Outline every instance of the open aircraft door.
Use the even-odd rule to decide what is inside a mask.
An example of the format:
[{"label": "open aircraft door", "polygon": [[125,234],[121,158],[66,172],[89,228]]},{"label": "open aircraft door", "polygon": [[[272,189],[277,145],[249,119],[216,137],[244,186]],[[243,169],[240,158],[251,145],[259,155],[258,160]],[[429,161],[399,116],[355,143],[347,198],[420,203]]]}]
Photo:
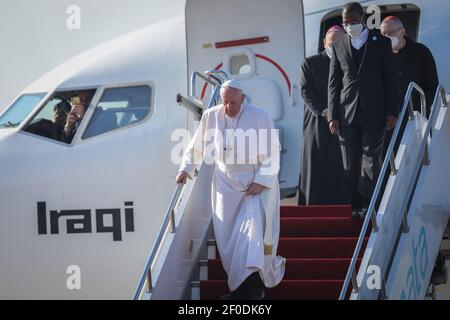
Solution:
[{"label": "open aircraft door", "polygon": [[[202,72],[214,69],[224,71],[230,79],[238,79],[242,82],[248,102],[266,109],[269,113],[275,125],[280,131],[280,140],[282,145],[281,170],[279,177],[282,196],[293,195],[297,191],[300,170],[303,117],[303,110],[299,88],[300,67],[305,57],[303,4],[301,0],[286,0],[282,1],[272,0],[188,0],[186,4],[186,24],[189,86],[191,83],[191,74],[196,71]],[[205,82],[195,81],[194,91],[199,99],[207,100],[209,91]]]}]

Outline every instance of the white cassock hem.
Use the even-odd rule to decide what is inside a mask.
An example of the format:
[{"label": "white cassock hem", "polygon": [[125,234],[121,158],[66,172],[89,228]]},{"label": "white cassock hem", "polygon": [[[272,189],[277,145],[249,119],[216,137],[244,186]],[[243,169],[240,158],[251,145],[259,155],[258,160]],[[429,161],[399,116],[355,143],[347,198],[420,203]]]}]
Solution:
[{"label": "white cassock hem", "polygon": [[[245,196],[245,191],[253,180],[254,172],[226,173],[216,169],[212,186],[213,223],[217,246],[223,266],[228,276],[228,284],[230,291],[236,290],[245,279],[254,272],[258,271],[266,287],[270,288],[278,285],[284,276],[285,268],[285,259],[276,255],[279,228],[274,228],[277,233],[273,246],[272,255],[264,255],[264,240],[265,220],[264,207],[259,195],[255,196]],[[279,214],[272,218],[279,220]]]}]

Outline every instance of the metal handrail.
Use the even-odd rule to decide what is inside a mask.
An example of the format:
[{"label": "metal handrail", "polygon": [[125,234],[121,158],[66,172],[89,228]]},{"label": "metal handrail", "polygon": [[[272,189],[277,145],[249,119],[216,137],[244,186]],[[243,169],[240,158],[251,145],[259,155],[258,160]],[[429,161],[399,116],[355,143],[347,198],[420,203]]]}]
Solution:
[{"label": "metal handrail", "polygon": [[194,71],[191,76],[191,94],[189,94],[193,97],[196,97],[196,83],[197,77],[199,77],[212,86],[216,86],[221,84],[221,80],[216,77],[212,75],[205,74],[197,71]]},{"label": "metal handrail", "polygon": [[[207,70],[209,71],[205,71],[204,75],[201,76],[203,79],[210,78],[217,82],[216,83],[212,85],[212,94],[207,104],[206,105],[206,109],[208,109],[218,103],[218,99],[220,95],[220,91],[222,83],[227,80],[229,80],[228,75],[225,71],[221,70]],[[191,85],[191,92],[195,97],[195,76]]]},{"label": "metal handrail", "polygon": [[215,70],[209,70],[205,72],[207,75],[211,75],[222,76],[222,82],[228,80],[229,80],[228,74],[225,71],[221,70],[213,69]]},{"label": "metal handrail", "polygon": [[399,116],[380,172],[369,206],[357,243],[349,268],[346,275],[342,289],[340,293],[339,300],[344,300],[351,280],[354,292],[358,292],[359,288],[357,283],[356,264],[365,239],[370,222],[372,222],[372,232],[378,232],[378,228],[376,218],[375,206],[382,186],[384,177],[389,165],[391,168],[391,175],[397,175],[397,169],[395,166],[395,162],[394,149],[405,114],[407,109],[409,109],[409,116],[411,119],[414,117],[412,101],[412,94],[414,89],[420,94],[421,108],[422,112],[426,110],[426,101],[424,92],[416,83],[411,82],[407,89],[402,109]]},{"label": "metal handrail", "polygon": [[177,94],[176,100],[179,105],[181,105],[185,107],[195,115],[199,119],[201,118],[203,111],[203,105],[191,99],[185,97],[180,94]]},{"label": "metal handrail", "polygon": [[[175,209],[184,188],[185,184],[179,184],[176,189],[172,197],[160,230],[146,263],[133,297],[134,300],[138,300],[142,296],[145,284],[147,284],[146,289],[147,293],[151,293],[153,289],[152,267],[161,247],[166,234],[166,232],[170,223],[170,233],[176,233],[175,216]],[[215,74],[224,76],[227,80],[228,78],[227,74],[223,71],[219,70],[209,70],[203,74],[196,71],[191,75],[192,83],[191,90],[192,96],[195,96],[195,85],[196,77],[198,76],[214,87],[214,93],[207,105],[207,109],[211,106],[218,95],[223,80],[215,76]],[[181,95],[177,95],[177,101],[180,103],[183,97]]]},{"label": "metal handrail", "polygon": [[228,75],[225,71],[221,70],[209,70],[204,73],[216,79],[219,79],[216,77],[220,77],[219,82],[220,80],[220,85],[216,85],[213,90],[213,94],[212,94],[207,107],[208,108],[216,104],[220,94],[221,84],[225,81],[229,79]]},{"label": "metal handrail", "polygon": [[206,109],[208,109],[216,104],[219,96],[220,95],[220,91],[221,87],[222,86],[218,85],[214,87],[213,93],[210,98],[209,103],[208,101]]},{"label": "metal handrail", "polygon": [[208,84],[212,86],[212,94],[206,106],[206,110],[207,109],[214,105],[219,96],[221,85],[224,81],[229,79],[228,75],[225,71],[221,70],[209,70],[202,73],[196,71],[192,73],[191,78],[191,96],[196,98],[196,83],[197,77],[201,78]]},{"label": "metal handrail", "polygon": [[[435,125],[440,111],[441,107],[446,107],[448,103],[447,102],[445,90],[441,85],[438,85],[433,102],[431,106],[431,110],[430,117],[427,123],[422,141],[420,145],[418,154],[420,159],[424,160],[416,163],[414,167],[414,171],[415,175],[413,181],[414,181],[408,194],[408,199],[413,195],[417,186],[419,176],[421,171],[421,167],[430,165],[428,145],[428,140]],[[382,298],[387,298],[385,283],[390,271],[389,265],[384,272],[381,291]],[[403,215],[402,228],[405,233],[409,232],[409,228],[407,224],[408,208],[407,205],[403,211]],[[387,260],[389,264],[395,253],[395,247],[393,247],[391,251]],[[438,99],[440,96],[440,105],[438,104],[439,100]]]},{"label": "metal handrail", "polygon": [[152,273],[151,269],[155,259],[156,258],[170,223],[170,233],[175,233],[176,229],[175,222],[175,208],[177,204],[184,186],[183,184],[179,184],[176,189],[172,198],[157,238],[153,246],[150,254],[148,258],[141,276],[140,280],[133,296],[133,300],[138,300],[142,295],[145,284],[147,284],[147,293],[151,293],[153,289],[152,277]]}]

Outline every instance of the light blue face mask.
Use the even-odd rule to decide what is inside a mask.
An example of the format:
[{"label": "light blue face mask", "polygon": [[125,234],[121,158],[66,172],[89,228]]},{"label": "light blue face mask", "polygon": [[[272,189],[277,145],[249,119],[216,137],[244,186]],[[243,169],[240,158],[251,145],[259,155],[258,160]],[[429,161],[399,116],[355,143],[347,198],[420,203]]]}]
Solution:
[{"label": "light blue face mask", "polygon": [[345,30],[352,38],[357,37],[359,36],[364,29],[364,25],[361,23],[353,25],[345,25],[344,28]]}]

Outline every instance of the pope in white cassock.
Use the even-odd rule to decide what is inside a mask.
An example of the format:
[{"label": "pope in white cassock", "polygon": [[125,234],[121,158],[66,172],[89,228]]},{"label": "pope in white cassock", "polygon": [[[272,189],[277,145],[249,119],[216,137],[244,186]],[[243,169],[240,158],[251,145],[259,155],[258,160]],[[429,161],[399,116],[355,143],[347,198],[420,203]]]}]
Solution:
[{"label": "pope in white cassock", "polygon": [[177,183],[185,183],[200,166],[203,160],[212,159],[216,165],[212,183],[212,202],[213,224],[217,245],[223,266],[228,276],[228,285],[231,293],[221,297],[225,299],[264,299],[264,287],[273,287],[279,284],[283,277],[285,268],[285,258],[276,255],[279,237],[280,211],[280,195],[278,177],[280,158],[280,146],[277,134],[267,111],[244,102],[245,96],[240,82],[236,80],[229,80],[222,85],[221,92],[222,104],[204,111],[199,126],[184,155],[177,177]]}]

